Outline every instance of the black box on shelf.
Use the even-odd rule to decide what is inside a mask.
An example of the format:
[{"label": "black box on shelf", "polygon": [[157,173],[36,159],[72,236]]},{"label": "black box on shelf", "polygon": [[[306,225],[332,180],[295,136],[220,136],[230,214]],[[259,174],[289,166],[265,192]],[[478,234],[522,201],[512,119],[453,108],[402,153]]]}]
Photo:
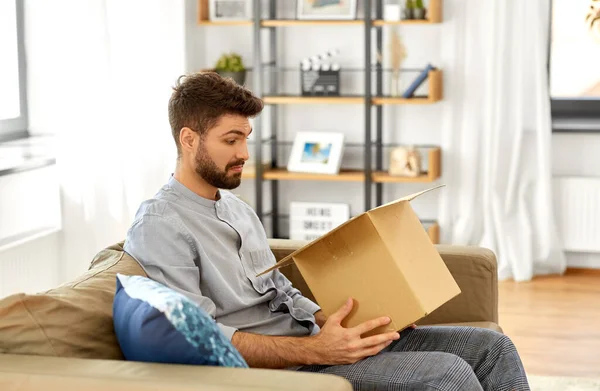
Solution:
[{"label": "black box on shelf", "polygon": [[312,70],[314,69],[306,70],[301,69],[300,73],[301,81],[301,96],[340,96],[340,70]]}]

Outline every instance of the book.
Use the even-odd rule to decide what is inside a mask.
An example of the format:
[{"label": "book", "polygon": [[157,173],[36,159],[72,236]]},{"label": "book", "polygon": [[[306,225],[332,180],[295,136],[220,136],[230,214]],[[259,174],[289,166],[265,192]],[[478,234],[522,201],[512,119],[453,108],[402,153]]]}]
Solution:
[{"label": "book", "polygon": [[425,68],[410,85],[405,91],[402,96],[404,98],[409,98],[413,97],[415,92],[425,81],[428,77],[429,72],[436,69],[435,67],[428,63]]}]

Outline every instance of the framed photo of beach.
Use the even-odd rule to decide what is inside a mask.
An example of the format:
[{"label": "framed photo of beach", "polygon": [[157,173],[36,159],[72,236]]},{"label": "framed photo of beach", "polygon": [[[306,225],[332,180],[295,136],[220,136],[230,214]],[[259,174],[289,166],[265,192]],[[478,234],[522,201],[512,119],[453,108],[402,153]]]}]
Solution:
[{"label": "framed photo of beach", "polygon": [[293,143],[291,154],[288,163],[288,171],[293,172],[319,173],[326,174],[338,174],[340,169],[344,143],[344,134],[331,132],[298,132]]}]

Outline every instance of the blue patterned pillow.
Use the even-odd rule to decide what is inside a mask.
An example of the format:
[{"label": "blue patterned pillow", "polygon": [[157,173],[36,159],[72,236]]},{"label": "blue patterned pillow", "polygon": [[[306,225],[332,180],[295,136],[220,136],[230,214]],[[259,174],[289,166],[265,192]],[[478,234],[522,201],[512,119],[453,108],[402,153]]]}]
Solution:
[{"label": "blue patterned pillow", "polygon": [[198,305],[183,295],[157,282],[141,276],[127,276],[117,273],[117,286],[113,306],[113,317],[115,332],[122,351],[127,360],[150,362],[237,367],[249,368],[247,363],[222,332],[214,320]]}]

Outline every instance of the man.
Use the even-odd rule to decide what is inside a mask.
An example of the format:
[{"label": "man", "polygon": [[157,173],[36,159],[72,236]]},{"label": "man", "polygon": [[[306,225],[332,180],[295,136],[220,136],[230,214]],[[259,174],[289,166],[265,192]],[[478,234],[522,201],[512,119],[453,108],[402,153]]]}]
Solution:
[{"label": "man", "polygon": [[506,336],[489,330],[461,327],[433,327],[409,328],[401,333],[393,332],[362,338],[362,334],[391,321],[383,316],[352,328],[344,328],[340,324],[353,308],[351,299],[327,319],[315,303],[302,296],[278,270],[257,278],[256,275],[275,263],[262,225],[252,208],[224,189],[233,189],[240,185],[243,165],[249,159],[246,139],[252,131],[249,120],[263,110],[263,102],[246,89],[213,73],[198,73],[178,81],[169,103],[169,119],[178,154],[175,172],[156,196],[142,204],[126,237],[125,250],[139,261],[149,277],[187,295],[210,314],[251,367],[279,368],[335,374],[347,378],[357,390],[409,389],[462,390],[528,390],[527,379],[515,347]]}]

